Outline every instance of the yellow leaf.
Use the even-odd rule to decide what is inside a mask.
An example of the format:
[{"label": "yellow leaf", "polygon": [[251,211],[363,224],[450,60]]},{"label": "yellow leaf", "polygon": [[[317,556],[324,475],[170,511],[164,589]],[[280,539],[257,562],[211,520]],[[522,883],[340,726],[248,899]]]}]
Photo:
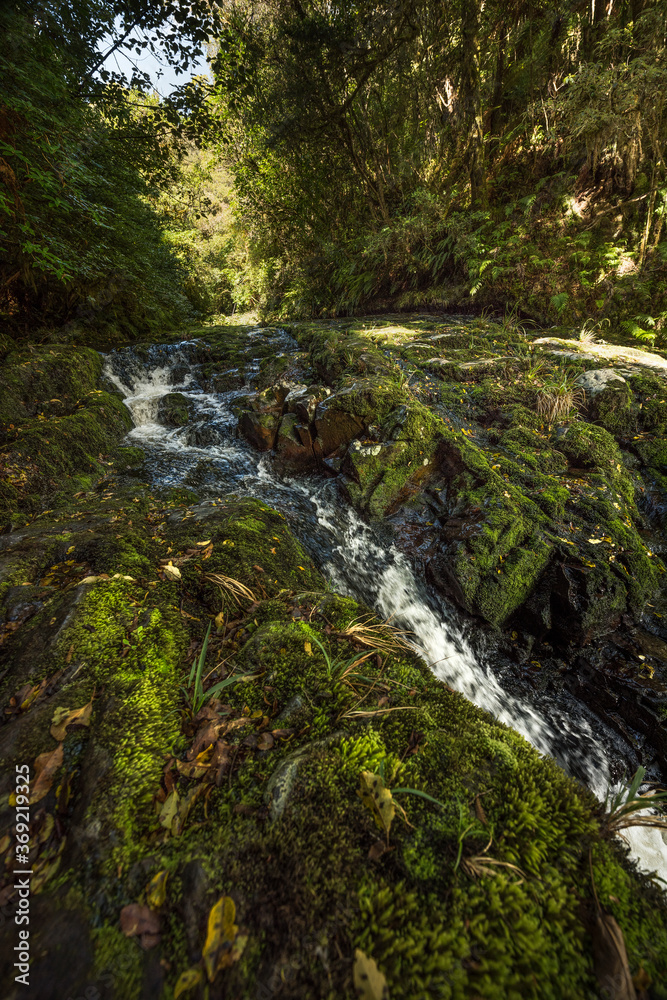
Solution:
[{"label": "yellow leaf", "polygon": [[91,701],[80,709],[70,710],[62,707],[55,710],[50,731],[51,736],[59,742],[63,741],[65,737],[67,727],[75,722],[79,725],[84,726],[89,726],[92,712],[92,707],[93,703],[91,697]]},{"label": "yellow leaf", "polygon": [[372,814],[378,827],[388,835],[395,813],[395,806],[390,790],[385,787],[381,777],[368,771],[363,771],[360,776],[360,788],[357,793],[366,807]]},{"label": "yellow leaf", "polygon": [[173,565],[171,560],[167,565],[163,567],[163,571],[166,578],[170,580],[176,581],[181,579],[181,572],[179,568]]},{"label": "yellow leaf", "polygon": [[188,778],[200,778],[205,774],[209,767],[211,758],[213,751],[213,742],[207,747],[192,761],[176,761],[176,766],[180,774]]},{"label": "yellow leaf", "polygon": [[304,648],[305,652],[309,655],[312,655],[312,646],[310,642],[306,641],[304,644]]},{"label": "yellow leaf", "polygon": [[181,974],[176,984],[174,991],[174,1000],[177,1000],[184,993],[192,989],[203,981],[203,972],[200,967],[196,966],[187,970]]},{"label": "yellow leaf", "polygon": [[353,972],[355,989],[359,992],[362,1000],[384,1000],[387,996],[387,981],[383,973],[379,970],[375,961],[359,949],[356,949]]},{"label": "yellow leaf", "polygon": [[225,614],[221,611],[214,619],[216,627],[219,629],[223,627],[225,622]]},{"label": "yellow leaf", "polygon": [[219,969],[233,963],[234,959],[230,961],[234,940],[238,932],[238,927],[234,924],[235,914],[235,904],[230,897],[222,896],[212,908],[209,915],[207,936],[202,955],[209,981],[213,981]]},{"label": "yellow leaf", "polygon": [[177,790],[173,789],[167,797],[160,811],[159,820],[160,824],[169,830],[175,817],[178,815],[178,808],[179,798]]},{"label": "yellow leaf", "polygon": [[152,909],[158,909],[164,904],[166,897],[166,885],[168,877],[168,873],[165,869],[156,874],[150,882],[147,888],[147,900],[148,906]]},{"label": "yellow leaf", "polygon": [[199,547],[205,548],[212,542],[209,540],[205,540],[207,541],[198,542],[195,544]]},{"label": "yellow leaf", "polygon": [[591,544],[598,545],[596,544],[601,544],[602,539],[589,538],[587,541]]}]

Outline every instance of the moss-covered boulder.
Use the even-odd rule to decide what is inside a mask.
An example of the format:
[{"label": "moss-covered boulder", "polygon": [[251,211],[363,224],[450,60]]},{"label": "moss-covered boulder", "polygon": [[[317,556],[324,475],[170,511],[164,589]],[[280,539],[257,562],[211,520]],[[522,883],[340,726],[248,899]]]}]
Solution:
[{"label": "moss-covered boulder", "polygon": [[165,425],[172,427],[181,427],[186,425],[191,418],[191,406],[190,402],[186,396],[179,392],[172,392],[166,394],[160,398],[157,411],[157,421]]},{"label": "moss-covered boulder", "polygon": [[120,442],[131,426],[130,414],[118,394],[98,388],[103,359],[95,350],[58,345],[10,352],[3,361],[0,377],[0,525],[21,523],[48,505],[66,502],[70,495],[91,485],[109,464],[120,468],[137,462],[141,455],[136,450],[122,448]]},{"label": "moss-covered boulder", "polygon": [[[75,502],[64,517],[46,515],[0,556],[4,577],[0,696],[6,721],[1,731],[0,846],[11,863],[16,844],[12,834],[14,765],[28,763],[31,780],[30,864],[32,873],[30,986],[19,995],[42,1000],[96,991],[116,1000],[185,995],[249,999],[259,996],[350,998],[361,969],[373,962],[394,998],[596,996],[594,927],[596,893],[624,933],[630,967],[658,998],[667,973],[664,904],[658,891],[628,865],[621,842],[606,832],[600,805],[517,735],[438,681],[390,628],[370,619],[368,609],[330,592],[279,514],[258,501],[228,497],[219,503],[188,504],[119,482]],[[13,935],[4,935],[0,956],[5,981],[13,981]],[[0,889],[7,906],[14,900],[10,864]],[[211,930],[216,914],[226,914],[220,935]]]}]

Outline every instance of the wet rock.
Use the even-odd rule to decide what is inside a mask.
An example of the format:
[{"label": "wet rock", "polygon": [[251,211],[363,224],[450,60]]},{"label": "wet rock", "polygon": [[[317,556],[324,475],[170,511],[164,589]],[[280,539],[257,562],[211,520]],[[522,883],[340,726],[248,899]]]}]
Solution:
[{"label": "wet rock", "polygon": [[262,452],[271,450],[274,446],[281,417],[274,412],[267,412],[263,413],[252,411],[244,411],[239,415],[238,427],[239,432],[253,447]]},{"label": "wet rock", "polygon": [[288,394],[284,404],[286,412],[295,413],[301,422],[308,424],[312,422],[318,405],[330,394],[330,390],[317,386],[303,387],[299,386]]},{"label": "wet rock", "polygon": [[158,405],[157,418],[158,422],[166,426],[179,427],[185,426],[191,418],[191,403],[182,393],[177,392],[167,394],[161,398]]},{"label": "wet rock", "polygon": [[323,457],[331,456],[342,445],[346,445],[363,432],[364,424],[362,418],[340,408],[334,396],[331,402],[325,402],[318,405],[315,412],[314,423],[316,434],[316,450]]},{"label": "wet rock", "polygon": [[282,463],[287,466],[295,468],[302,468],[314,465],[316,460],[313,450],[312,436],[308,425],[300,422],[298,416],[294,413],[286,413],[279,424],[275,445],[276,451]]}]

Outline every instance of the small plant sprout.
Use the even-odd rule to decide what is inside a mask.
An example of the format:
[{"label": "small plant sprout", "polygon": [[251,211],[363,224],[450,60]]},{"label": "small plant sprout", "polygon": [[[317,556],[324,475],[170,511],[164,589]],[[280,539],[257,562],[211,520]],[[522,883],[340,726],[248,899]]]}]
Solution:
[{"label": "small plant sprout", "polygon": [[667,804],[667,791],[650,790],[645,792],[638,791],[644,782],[646,769],[640,765],[629,784],[607,796],[605,803],[605,812],[602,822],[603,831],[608,835],[618,835],[623,836],[622,831],[634,826],[652,827],[667,830],[667,814],[664,809]]},{"label": "small plant sprout", "polygon": [[248,679],[252,675],[242,674],[228,677],[204,691],[203,684],[203,672],[211,630],[211,623],[210,621],[199,656],[193,662],[189,677],[187,686],[184,690],[192,715],[196,716],[206,702],[224,689],[239,681]]},{"label": "small plant sprout", "polygon": [[358,675],[352,673],[355,669],[379,651],[375,647],[366,654],[355,653],[347,659],[339,658],[332,658],[330,654],[322,643],[316,636],[312,636],[312,640],[321,650],[324,656],[327,668],[327,677],[330,679],[347,680]]},{"label": "small plant sprout", "polygon": [[579,334],[579,340],[582,344],[592,346],[598,342],[598,337],[605,322],[609,327],[610,323],[608,319],[596,321],[588,319],[583,325]]}]

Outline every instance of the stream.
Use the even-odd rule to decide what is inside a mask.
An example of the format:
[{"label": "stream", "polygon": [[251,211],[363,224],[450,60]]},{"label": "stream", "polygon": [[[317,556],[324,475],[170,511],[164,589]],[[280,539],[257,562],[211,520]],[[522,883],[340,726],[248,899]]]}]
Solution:
[{"label": "stream", "polygon": [[[410,632],[416,650],[438,678],[524,736],[541,754],[553,756],[566,771],[584,783],[602,800],[612,784],[611,775],[623,770],[623,756],[616,736],[572,696],[521,698],[505,690],[492,670],[493,655],[483,639],[468,634],[455,609],[434,592],[415,571],[407,557],[396,548],[387,529],[364,522],[349,505],[336,479],[317,474],[286,476],[275,465],[270,455],[258,453],[236,435],[236,419],[231,410],[235,399],[256,390],[260,362],[251,359],[237,374],[246,385],[224,392],[208,392],[200,380],[197,342],[183,342],[171,345],[156,345],[148,349],[123,348],[107,356],[104,375],[123,396],[134,423],[126,442],[145,450],[142,476],[157,486],[193,488],[205,503],[229,493],[257,497],[281,512],[334,589],[376,609],[379,616]],[[667,880],[667,833],[636,826],[625,833],[633,856],[643,868]],[[184,427],[167,427],[157,420],[160,399],[169,392],[180,392],[190,401],[192,418]],[[277,356],[290,355],[299,349],[287,333],[258,330],[248,333],[250,345],[259,338],[274,337]]]}]

